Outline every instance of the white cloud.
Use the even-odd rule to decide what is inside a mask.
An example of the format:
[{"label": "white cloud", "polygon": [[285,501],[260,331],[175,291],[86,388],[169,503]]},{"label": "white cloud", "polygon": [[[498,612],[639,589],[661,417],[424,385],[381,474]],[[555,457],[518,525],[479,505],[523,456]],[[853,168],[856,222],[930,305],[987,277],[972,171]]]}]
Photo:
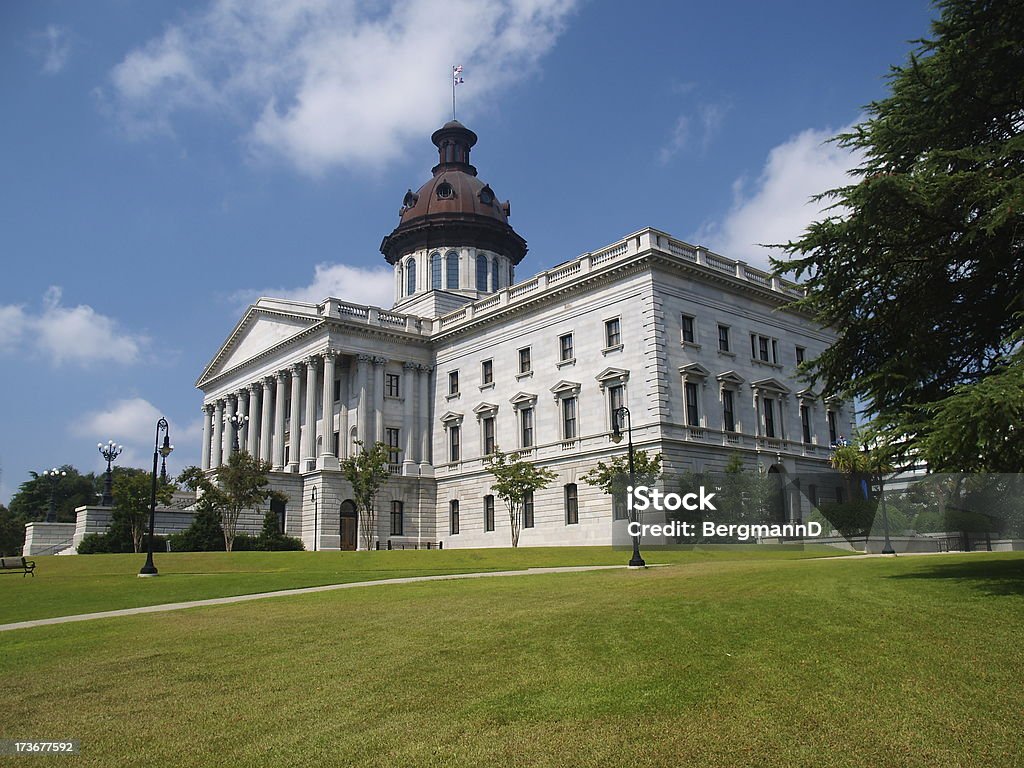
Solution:
[{"label": "white cloud", "polygon": [[74,363],[87,366],[94,363],[107,362],[129,364],[138,361],[149,340],[144,336],[122,331],[114,319],[99,313],[87,305],[68,307],[61,304],[62,290],[54,285],[44,295],[41,310],[37,313],[28,312],[21,305],[0,305],[0,353],[7,354],[22,352],[29,355],[47,357],[54,364]]},{"label": "white cloud", "polygon": [[42,61],[42,73],[50,75],[59,74],[65,67],[69,57],[71,49],[70,35],[67,29],[61,26],[51,24],[35,36],[38,43],[37,48]]},{"label": "white cloud", "polygon": [[390,307],[394,300],[394,271],[386,267],[361,268],[340,264],[317,264],[310,284],[300,287],[255,289],[240,292],[233,297],[237,303],[248,305],[261,296],[266,296],[315,303],[329,297],[337,298],[356,303],[380,307]]},{"label": "white cloud", "polygon": [[446,0],[395,0],[371,5],[350,0],[212,0],[204,9],[167,28],[162,36],[129,53],[111,74],[111,92],[105,95],[129,131],[169,131],[177,113],[195,108],[229,114],[240,123],[251,152],[280,156],[307,174],[316,175],[334,166],[371,168],[399,156],[410,140],[416,140],[443,121],[450,97],[451,64],[465,65],[465,84],[458,88],[462,103],[476,106],[510,83],[534,75],[537,61],[553,46],[578,0]]},{"label": "white cloud", "polygon": [[770,256],[780,256],[780,250],[760,247],[757,243],[781,243],[797,239],[810,223],[819,218],[828,201],[813,203],[810,198],[820,193],[850,183],[847,172],[858,164],[858,157],[850,151],[826,141],[831,137],[850,128],[846,126],[837,131],[807,129],[772,149],[758,179],[751,186],[742,178],[733,183],[734,203],[722,221],[705,224],[693,238],[730,258],[740,259],[766,267]]},{"label": "white cloud", "polygon": [[672,133],[667,142],[659,151],[659,163],[666,164],[680,152],[686,145],[689,135],[689,118],[685,114],[679,116],[673,128]]},{"label": "white cloud", "polygon": [[[148,466],[151,461],[158,419],[167,416],[145,398],[133,397],[114,401],[104,408],[88,412],[70,426],[73,435],[103,443],[110,439],[124,446],[124,451],[117,461],[122,466]],[[169,433],[179,467],[195,462],[201,440],[202,419],[198,418],[182,426],[170,418]],[[169,465],[168,472],[175,471]]]},{"label": "white cloud", "polygon": [[719,104],[710,103],[698,106],[693,116],[686,113],[680,114],[667,141],[660,149],[658,153],[658,160],[663,165],[667,164],[689,145],[692,135],[694,122],[698,126],[700,152],[705,152],[717,134],[727,108]]}]

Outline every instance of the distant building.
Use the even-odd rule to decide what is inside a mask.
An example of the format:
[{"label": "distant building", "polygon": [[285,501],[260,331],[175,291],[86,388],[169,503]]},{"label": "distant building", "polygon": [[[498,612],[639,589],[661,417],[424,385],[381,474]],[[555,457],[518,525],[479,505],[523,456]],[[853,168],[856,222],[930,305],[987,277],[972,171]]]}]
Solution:
[{"label": "distant building", "polygon": [[[330,297],[315,305],[264,297],[249,308],[196,382],[204,397],[203,469],[223,463],[232,447],[231,416],[245,414],[249,420],[238,436],[240,447],[272,463],[272,481],[290,500],[279,512],[282,528],[320,550],[361,547],[349,487],[337,467],[358,442],[381,441],[395,448],[391,480],[379,495],[377,540],[384,546],[443,541],[446,547],[509,546],[507,511],[490,489],[483,457],[494,450],[513,451],[555,471],[559,479],[527,505],[520,545],[608,544],[615,516],[610,498],[580,479],[598,461],[625,451],[610,440],[612,411],[623,404],[630,410],[636,448],[663,454],[667,470],[720,471],[735,452],[751,467],[790,475],[826,468],[830,444],[850,429],[850,412],[840,402],[825,402],[793,378],[799,360],[819,354],[834,337],[806,316],[778,309],[800,293],[795,285],[649,228],[516,283],[515,271],[527,252],[526,242],[508,225],[509,204],[501,203],[468,160],[477,135],[453,120],[432,135],[440,156],[431,179],[403,199],[399,225],[382,241],[381,250],[395,272],[395,303],[391,309],[355,305]],[[793,494],[787,516],[799,517],[800,494]]]}]

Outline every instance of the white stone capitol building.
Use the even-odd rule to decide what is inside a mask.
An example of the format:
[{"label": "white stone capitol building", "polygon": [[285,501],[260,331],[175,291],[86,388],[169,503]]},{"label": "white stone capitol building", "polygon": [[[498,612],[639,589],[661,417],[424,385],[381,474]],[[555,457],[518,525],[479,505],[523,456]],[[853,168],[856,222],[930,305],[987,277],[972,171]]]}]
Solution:
[{"label": "white stone capitol building", "polygon": [[[385,443],[395,448],[392,476],[378,496],[376,545],[510,546],[509,522],[504,504],[492,495],[484,457],[497,447],[554,470],[559,478],[526,505],[520,545],[610,544],[615,515],[611,498],[580,479],[595,463],[626,451],[610,439],[613,409],[628,406],[636,448],[661,453],[666,471],[720,471],[735,452],[751,467],[789,474],[826,469],[829,443],[849,428],[849,414],[840,403],[825,402],[794,380],[797,361],[817,355],[834,337],[807,317],[778,309],[799,293],[795,285],[649,228],[516,283],[515,269],[527,252],[526,242],[508,224],[509,211],[468,161],[477,135],[453,120],[431,135],[440,155],[431,179],[403,199],[399,225],[382,241],[381,250],[395,272],[395,303],[391,309],[355,305],[332,297],[315,304],[263,297],[250,307],[196,382],[204,397],[203,469],[224,463],[233,445],[232,415],[249,417],[238,435],[240,448],[272,463],[271,483],[290,498],[278,515],[287,533],[301,538],[308,549],[354,549],[362,546],[348,484],[338,467],[357,441]],[[792,495],[787,516],[801,517],[799,494]]]}]

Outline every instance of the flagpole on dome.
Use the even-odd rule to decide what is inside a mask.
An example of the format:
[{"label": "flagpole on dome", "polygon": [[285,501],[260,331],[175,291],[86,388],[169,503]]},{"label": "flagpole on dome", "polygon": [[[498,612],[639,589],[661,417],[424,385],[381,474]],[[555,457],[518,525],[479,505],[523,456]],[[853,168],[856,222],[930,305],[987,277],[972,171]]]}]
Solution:
[{"label": "flagpole on dome", "polygon": [[453,122],[456,118],[456,86],[465,82],[462,77],[463,65],[453,65],[452,70],[452,115]]}]

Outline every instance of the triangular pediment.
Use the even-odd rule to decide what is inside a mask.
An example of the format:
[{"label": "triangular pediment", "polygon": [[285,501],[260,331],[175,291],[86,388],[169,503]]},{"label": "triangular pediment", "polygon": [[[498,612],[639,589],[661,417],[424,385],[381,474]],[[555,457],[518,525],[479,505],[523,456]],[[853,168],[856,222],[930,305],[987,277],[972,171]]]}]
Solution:
[{"label": "triangular pediment", "polygon": [[482,416],[490,415],[496,413],[498,409],[498,405],[490,403],[484,402],[478,405],[473,409],[473,413]]},{"label": "triangular pediment", "polygon": [[565,380],[561,380],[549,390],[556,398],[559,397],[578,394],[581,389],[581,383]]},{"label": "triangular pediment", "polygon": [[719,374],[715,377],[718,381],[727,384],[738,385],[744,383],[745,379],[734,371],[730,370]]},{"label": "triangular pediment", "polygon": [[609,383],[621,382],[628,380],[630,373],[628,370],[612,367],[605,369],[594,378],[602,385]]},{"label": "triangular pediment", "polygon": [[445,424],[449,424],[453,423],[457,424],[462,422],[463,418],[463,414],[449,411],[440,416],[440,421]]},{"label": "triangular pediment", "polygon": [[765,378],[751,383],[751,387],[758,389],[777,392],[780,393],[787,394],[791,391],[783,383],[774,378]]},{"label": "triangular pediment", "polygon": [[[251,306],[216,354],[199,379],[198,386],[221,373],[230,370],[303,333],[322,320],[315,314],[315,306],[296,304],[297,312],[283,311],[279,309],[269,310],[256,305]],[[300,310],[313,310],[309,314]]]},{"label": "triangular pediment", "polygon": [[509,401],[515,408],[532,406],[537,400],[537,396],[538,395],[524,392],[520,392],[511,397]]},{"label": "triangular pediment", "polygon": [[694,362],[679,367],[679,373],[682,375],[692,376],[702,378],[706,378],[710,375],[710,371],[698,363]]},{"label": "triangular pediment", "polygon": [[815,400],[819,397],[811,388],[806,388],[797,392],[797,397],[804,400]]}]

